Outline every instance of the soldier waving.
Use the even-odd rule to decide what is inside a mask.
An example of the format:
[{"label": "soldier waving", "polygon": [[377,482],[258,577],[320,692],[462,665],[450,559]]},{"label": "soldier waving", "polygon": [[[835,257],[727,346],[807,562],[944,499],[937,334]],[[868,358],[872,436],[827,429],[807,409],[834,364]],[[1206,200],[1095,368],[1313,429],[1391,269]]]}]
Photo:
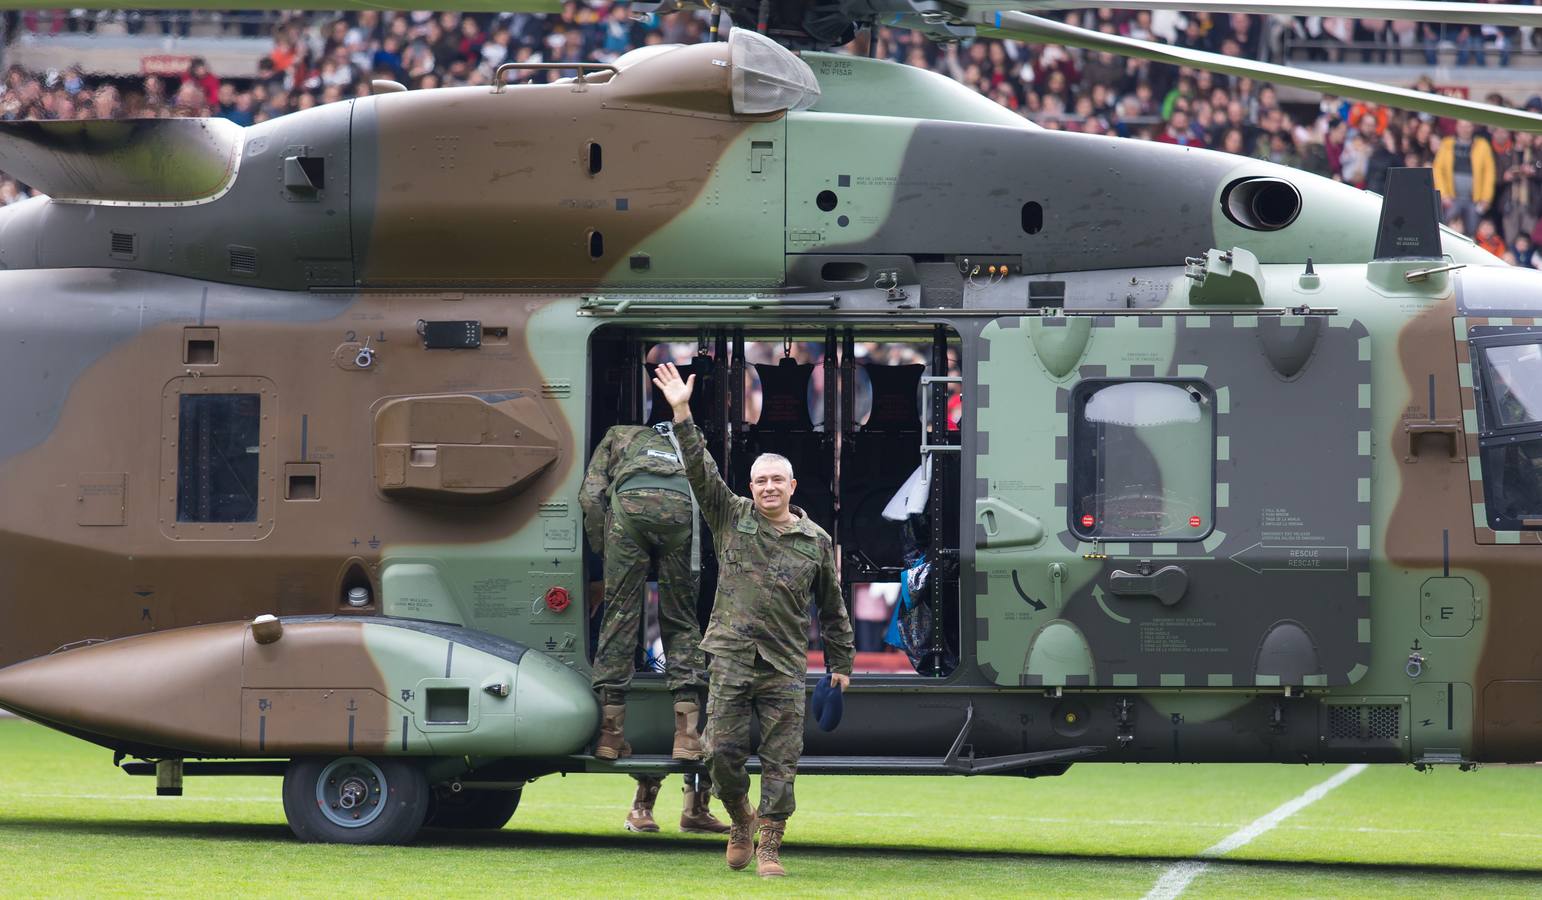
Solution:
[{"label": "soldier waving", "polygon": [[[716,792],[733,818],[726,860],[734,870],[747,865],[758,829],[757,872],[764,877],[785,875],[778,853],[794,804],[793,783],[803,744],[809,599],[815,599],[833,685],[846,689],[854,657],[852,632],[836,571],[832,538],[790,501],[797,487],[790,461],[776,454],[763,454],[751,465],[751,498],[736,496],[721,477],[691,419],[689,403],[696,379],[682,380],[673,364],[659,366],[653,379],[671,408],[690,484],[716,542],[720,571],[713,613],[701,648],[711,655],[706,730],[707,764]],[[749,780],[745,765],[749,750],[751,711],[760,719],[761,799],[758,815],[748,802]]]}]

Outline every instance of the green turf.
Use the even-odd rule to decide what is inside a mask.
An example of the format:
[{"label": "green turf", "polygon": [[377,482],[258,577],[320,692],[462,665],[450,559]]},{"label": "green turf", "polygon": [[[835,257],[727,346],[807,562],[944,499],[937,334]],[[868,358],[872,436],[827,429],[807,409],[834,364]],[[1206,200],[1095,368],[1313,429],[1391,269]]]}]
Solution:
[{"label": "green turf", "polygon": [[[530,787],[510,827],[498,833],[429,833],[413,848],[369,848],[299,845],[286,830],[275,779],[189,779],[184,798],[155,798],[152,779],[130,778],[111,768],[108,752],[20,721],[0,721],[0,892],[7,896],[195,895],[309,896],[383,894],[589,896],[777,894],[795,896],[1006,896],[1141,897],[1171,864],[1191,857],[1337,771],[1340,767],[1233,766],[1078,766],[1059,779],[805,778],[799,782],[800,811],[791,823],[785,857],[793,878],[771,884],[721,866],[722,839],[671,833],[680,805],[677,780],[668,781],[657,808],[665,834],[629,835],[618,827],[631,794],[630,780],[620,776],[546,777]],[[1535,808],[1542,772],[1532,767],[1424,774],[1393,767],[1370,770],[1202,873],[1183,896],[1542,896],[1542,812]]]}]

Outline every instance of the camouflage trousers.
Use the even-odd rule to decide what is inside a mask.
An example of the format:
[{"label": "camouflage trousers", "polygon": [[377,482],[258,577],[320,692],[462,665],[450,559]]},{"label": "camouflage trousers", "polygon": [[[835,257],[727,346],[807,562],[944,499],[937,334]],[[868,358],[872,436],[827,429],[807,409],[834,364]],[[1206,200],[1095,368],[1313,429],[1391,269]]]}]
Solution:
[{"label": "camouflage trousers", "polygon": [[659,618],[666,659],[666,680],[670,691],[695,697],[704,681],[705,657],[699,646],[702,637],[697,617],[698,578],[690,570],[691,521],[692,507],[688,495],[652,487],[615,493],[608,519],[604,553],[605,611],[593,667],[593,686],[606,700],[619,702],[632,679],[636,649],[642,636],[645,592],[650,560],[657,557],[659,569]]},{"label": "camouflage trousers", "polygon": [[710,665],[710,682],[705,733],[707,771],[712,781],[714,794],[725,802],[748,794],[750,782],[745,766],[750,750],[750,723],[752,711],[760,721],[761,795],[759,813],[764,818],[785,820],[795,811],[794,778],[803,747],[805,698],[805,681],[778,672],[757,653],[752,662],[715,655]]}]

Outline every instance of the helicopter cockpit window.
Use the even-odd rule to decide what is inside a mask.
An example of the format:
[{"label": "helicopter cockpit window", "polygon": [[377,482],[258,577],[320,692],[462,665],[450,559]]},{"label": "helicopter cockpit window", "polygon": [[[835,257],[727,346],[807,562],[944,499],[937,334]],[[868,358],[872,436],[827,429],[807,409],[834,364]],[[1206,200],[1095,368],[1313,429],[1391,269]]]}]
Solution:
[{"label": "helicopter cockpit window", "polygon": [[1473,360],[1478,361],[1479,439],[1484,488],[1484,504],[1488,527],[1498,531],[1542,529],[1542,347],[1529,327],[1503,326],[1487,329],[1473,344]]},{"label": "helicopter cockpit window", "polygon": [[1214,395],[1207,384],[1191,381],[1086,381],[1073,392],[1072,412],[1070,528],[1083,540],[1149,540],[1176,541],[1202,539],[1212,531],[1214,504]]},{"label": "helicopter cockpit window", "polygon": [[177,516],[179,522],[256,522],[258,512],[261,408],[259,394],[204,394],[179,397]]},{"label": "helicopter cockpit window", "polygon": [[1497,424],[1503,427],[1542,422],[1542,344],[1526,343],[1491,347],[1485,351],[1488,368],[1492,376],[1492,401]]}]

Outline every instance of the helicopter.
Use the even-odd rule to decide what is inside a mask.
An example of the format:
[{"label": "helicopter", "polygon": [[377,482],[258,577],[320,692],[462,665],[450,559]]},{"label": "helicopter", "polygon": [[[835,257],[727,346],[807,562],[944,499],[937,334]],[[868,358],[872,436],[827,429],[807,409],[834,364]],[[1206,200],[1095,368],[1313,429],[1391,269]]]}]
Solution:
[{"label": "helicopter", "polygon": [[[695,344],[693,414],[727,479],[741,490],[757,452],[783,453],[801,476],[797,502],[836,537],[845,585],[910,579],[918,554],[931,574],[915,600],[927,613],[914,673],[858,675],[837,732],[808,731],[803,773],[1056,776],[1076,762],[1371,762],[1467,767],[1542,756],[1542,668],[1529,592],[1542,559],[1542,273],[1513,269],[1441,225],[1429,170],[1394,169],[1384,198],[1287,167],[1216,152],[1040,129],[938,73],[825,51],[875,21],[948,40],[987,35],[1105,49],[1535,132],[1537,114],[1094,33],[1031,14],[1098,3],[782,0],[712,7],[747,24],[700,45],[643,47],[609,63],[505,63],[492,86],[409,91],[398,84],[245,128],[220,119],[0,122],[0,168],[45,194],[0,210],[0,707],[114,751],[114,764],[176,796],[189,776],[280,775],[290,828],[304,841],[406,843],[424,827],[501,828],[531,781],[555,773],[676,771],[664,682],[640,673],[629,696],[632,758],[596,760],[597,705],[588,685],[592,568],[576,500],[588,451],[609,426],[667,416],[646,380],[656,347]],[[1536,25],[1542,10],[1501,5],[1383,2],[1376,15],[1437,21]],[[1329,11],[1327,3],[1169,2],[1173,8],[1234,12]],[[756,362],[747,347],[817,341],[821,362]],[[919,471],[921,510],[899,524],[879,512]],[[872,340],[909,346],[924,363],[892,364],[856,352]],[[530,66],[574,73],[549,84],[503,84]],[[755,378],[763,399],[752,422],[742,385]],[[817,417],[805,401],[815,380],[825,387]]]}]

